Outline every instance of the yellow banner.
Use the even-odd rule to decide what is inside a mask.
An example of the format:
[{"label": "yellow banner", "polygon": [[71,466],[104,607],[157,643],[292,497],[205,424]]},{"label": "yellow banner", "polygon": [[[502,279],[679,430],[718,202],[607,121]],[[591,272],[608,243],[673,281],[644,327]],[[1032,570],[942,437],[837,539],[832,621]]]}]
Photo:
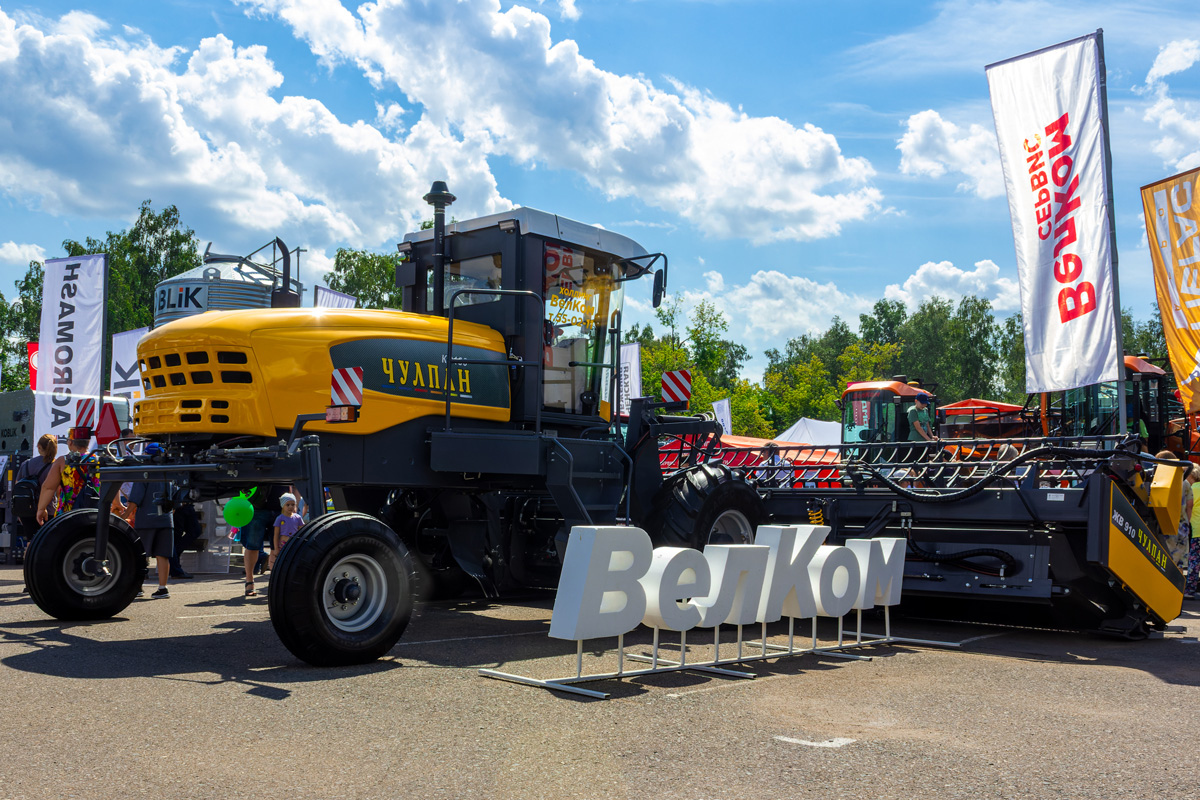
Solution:
[{"label": "yellow banner", "polygon": [[1200,197],[1196,194],[1200,186],[1200,168],[1141,188],[1147,233],[1150,243],[1156,292],[1170,359],[1183,402],[1189,413],[1200,412]]}]

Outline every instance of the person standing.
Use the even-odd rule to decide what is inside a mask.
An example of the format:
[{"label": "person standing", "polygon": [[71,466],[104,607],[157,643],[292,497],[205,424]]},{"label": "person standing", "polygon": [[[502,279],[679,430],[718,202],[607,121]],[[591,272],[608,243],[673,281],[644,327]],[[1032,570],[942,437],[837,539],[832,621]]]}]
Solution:
[{"label": "person standing", "polygon": [[181,493],[173,509],[173,522],[174,526],[173,543],[173,554],[170,559],[170,577],[176,579],[192,579],[194,576],[183,569],[180,560],[181,553],[190,548],[202,535],[202,528],[199,517],[193,502],[187,500]]},{"label": "person standing", "polygon": [[929,410],[931,400],[930,395],[921,391],[916,397],[913,405],[908,409],[907,414],[909,425],[909,441],[917,442],[926,441],[937,441],[932,431]]},{"label": "person standing", "polygon": [[173,548],[174,529],[172,517],[170,487],[166,482],[139,482],[132,485],[127,506],[134,520],[135,530],[141,540],[146,553],[156,559],[158,589],[151,595],[152,599],[169,598],[169,591],[167,587]]},{"label": "person standing", "polygon": [[30,479],[37,484],[33,502],[28,514],[24,518],[16,516],[25,537],[30,539],[38,527],[36,519],[42,488],[50,470],[56,459],[57,451],[57,437],[52,434],[44,434],[37,442],[37,454],[20,465],[15,477],[14,486],[24,480]]},{"label": "person standing", "polygon": [[68,443],[68,453],[54,460],[42,485],[37,518],[39,524],[43,525],[53,516],[80,508],[97,508],[99,494],[99,471],[95,454],[87,452],[91,439],[70,439]]},{"label": "person standing", "polygon": [[255,568],[259,564],[261,552],[268,533],[273,530],[273,522],[276,516],[274,508],[281,508],[280,498],[288,491],[287,485],[277,485],[266,484],[255,487],[248,499],[254,509],[253,519],[240,531],[245,573],[245,597],[254,597],[258,595],[254,582]]},{"label": "person standing", "polygon": [[297,497],[289,492],[281,495],[282,512],[274,521],[274,534],[268,567],[273,568],[275,560],[282,549],[303,524],[303,519],[297,510]]},{"label": "person standing", "polygon": [[1200,584],[1200,465],[1193,464],[1188,480],[1190,486],[1189,490],[1193,501],[1190,521],[1191,527],[1185,587],[1185,598],[1194,599]]}]

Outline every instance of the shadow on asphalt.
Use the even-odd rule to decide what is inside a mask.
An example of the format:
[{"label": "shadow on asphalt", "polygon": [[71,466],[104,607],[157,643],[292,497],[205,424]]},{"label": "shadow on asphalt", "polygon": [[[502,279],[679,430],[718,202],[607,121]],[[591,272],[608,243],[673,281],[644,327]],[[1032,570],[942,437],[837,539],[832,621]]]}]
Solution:
[{"label": "shadow on asphalt", "polygon": [[[29,650],[1,659],[3,667],[49,676],[95,680],[119,680],[139,677],[181,681],[209,685],[232,683],[247,686],[247,693],[278,701],[292,694],[286,685],[386,672],[402,666],[391,659],[360,666],[334,669],[320,669],[299,663],[279,642],[269,620],[226,622],[214,626],[211,633],[118,641],[99,641],[74,632],[123,621],[120,617],[89,623],[53,623],[45,621],[25,621],[0,624],[0,643],[24,645]],[[198,677],[210,673],[212,678]],[[258,672],[264,680],[255,679]]]}]

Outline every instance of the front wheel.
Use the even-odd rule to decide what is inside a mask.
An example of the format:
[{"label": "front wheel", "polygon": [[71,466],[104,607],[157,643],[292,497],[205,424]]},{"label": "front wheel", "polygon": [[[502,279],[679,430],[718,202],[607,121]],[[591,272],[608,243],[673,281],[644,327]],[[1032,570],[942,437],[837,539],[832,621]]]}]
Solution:
[{"label": "front wheel", "polygon": [[86,562],[94,556],[98,512],[93,509],[72,511],[55,517],[41,528],[27,547],[24,564],[24,577],[31,597],[44,612],[59,619],[72,621],[105,619],[116,615],[132,602],[141,588],[147,572],[145,554],[141,542],[127,522],[110,515],[107,554],[109,574],[89,572]]},{"label": "front wheel", "polygon": [[282,549],[272,573],[268,602],[272,624],[286,648],[300,659],[315,666],[341,666],[365,663],[381,658],[397,643],[411,618],[414,604],[416,576],[409,552],[395,532],[377,518],[357,512],[341,512],[325,515],[305,526]]}]

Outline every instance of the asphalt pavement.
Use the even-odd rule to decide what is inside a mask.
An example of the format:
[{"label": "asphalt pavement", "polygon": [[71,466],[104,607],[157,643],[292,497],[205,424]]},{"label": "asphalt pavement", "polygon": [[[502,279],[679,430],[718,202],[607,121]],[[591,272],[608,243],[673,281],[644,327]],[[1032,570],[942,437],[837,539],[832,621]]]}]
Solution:
[{"label": "asphalt pavement", "polygon": [[[1118,642],[1077,634],[922,620],[894,621],[896,635],[962,643],[957,649],[891,644],[856,650],[872,660],[845,660],[826,653],[766,661],[746,667],[753,680],[690,672],[588,684],[612,696],[598,701],[481,677],[483,667],[548,678],[574,674],[575,647],[546,637],[552,599],[546,594],[498,604],[480,598],[427,605],[389,657],[371,665],[341,669],[313,669],[294,658],[274,637],[264,597],[245,599],[237,575],[174,583],[169,600],[138,600],[114,620],[86,624],[60,623],[46,616],[23,593],[20,567],[0,567],[0,798],[473,798],[1200,798],[1200,773],[1193,747],[1200,715],[1200,604],[1192,602],[1166,632],[1141,642]],[[615,640],[588,643],[587,671],[616,669]],[[627,637],[628,652],[647,652],[645,631]],[[826,645],[837,634],[834,622],[824,621],[819,636]],[[773,642],[787,642],[784,625],[769,630]],[[722,654],[734,652],[730,630]]]}]

